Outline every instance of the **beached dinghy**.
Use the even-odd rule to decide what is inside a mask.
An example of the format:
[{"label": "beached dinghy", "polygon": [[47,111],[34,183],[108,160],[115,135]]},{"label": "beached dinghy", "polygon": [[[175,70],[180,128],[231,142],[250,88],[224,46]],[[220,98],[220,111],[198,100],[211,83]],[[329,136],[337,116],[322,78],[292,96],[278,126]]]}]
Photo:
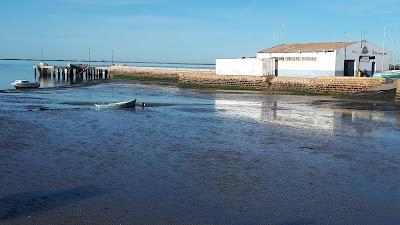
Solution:
[{"label": "beached dinghy", "polygon": [[36,82],[30,82],[26,80],[17,80],[11,83],[11,86],[12,84],[15,88],[19,89],[24,88],[39,88],[40,86],[40,84]]},{"label": "beached dinghy", "polygon": [[120,102],[116,103],[102,104],[95,104],[96,108],[99,109],[105,109],[122,108],[135,108],[136,104],[136,99],[132,101]]},{"label": "beached dinghy", "polygon": [[398,70],[394,71],[387,71],[380,73],[376,73],[372,76],[375,78],[384,78],[399,79],[400,77],[400,71]]}]

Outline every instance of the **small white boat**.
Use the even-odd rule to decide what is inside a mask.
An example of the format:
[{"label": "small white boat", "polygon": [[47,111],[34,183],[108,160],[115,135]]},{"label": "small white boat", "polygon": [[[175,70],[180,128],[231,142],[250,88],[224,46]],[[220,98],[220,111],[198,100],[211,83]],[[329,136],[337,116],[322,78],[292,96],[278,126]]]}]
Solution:
[{"label": "small white boat", "polygon": [[393,70],[391,71],[385,71],[380,73],[376,73],[372,76],[375,78],[387,78],[396,79],[400,78],[400,71],[398,70]]},{"label": "small white boat", "polygon": [[13,82],[12,81],[11,85],[18,89],[25,88],[39,88],[40,86],[40,84],[36,82],[32,82],[25,80],[17,80]]},{"label": "small white boat", "polygon": [[132,101],[120,102],[116,103],[102,104],[95,104],[96,108],[99,109],[105,109],[122,108],[135,108],[136,104],[136,99]]}]

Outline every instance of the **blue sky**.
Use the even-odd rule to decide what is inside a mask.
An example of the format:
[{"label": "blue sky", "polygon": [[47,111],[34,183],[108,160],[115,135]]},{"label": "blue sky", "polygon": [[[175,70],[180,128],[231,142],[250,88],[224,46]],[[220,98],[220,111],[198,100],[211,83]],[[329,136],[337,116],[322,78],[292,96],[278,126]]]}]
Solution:
[{"label": "blue sky", "polygon": [[400,16],[397,11],[399,0],[362,0],[343,0],[333,1],[311,0],[296,1],[290,0],[271,1],[203,0],[199,1],[181,0],[38,0],[32,1],[12,0],[2,0],[0,10],[0,22],[2,29],[0,37],[0,58],[11,57],[27,57],[40,58],[40,47],[44,47],[44,58],[67,58],[86,59],[90,46],[93,59],[111,59],[111,53],[114,49],[115,59],[142,61],[214,62],[215,58],[254,56],[257,51],[282,43],[341,41],[359,40],[361,31],[367,31],[367,39],[382,46],[383,38],[383,26],[387,28],[387,47],[397,55],[400,50]]}]

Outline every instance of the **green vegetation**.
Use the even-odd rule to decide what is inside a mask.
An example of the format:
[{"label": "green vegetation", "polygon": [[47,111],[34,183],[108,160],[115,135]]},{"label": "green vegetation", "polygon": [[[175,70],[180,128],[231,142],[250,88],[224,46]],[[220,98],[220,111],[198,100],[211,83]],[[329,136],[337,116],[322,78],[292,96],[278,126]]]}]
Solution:
[{"label": "green vegetation", "polygon": [[186,83],[179,83],[179,87],[184,88],[198,89],[202,89],[221,90],[233,90],[252,91],[262,91],[264,90],[254,88],[246,87],[233,86],[221,85],[208,85],[204,84]]},{"label": "green vegetation", "polygon": [[178,78],[168,77],[162,77],[148,76],[141,74],[131,74],[127,75],[121,74],[117,74],[112,76],[114,80],[115,79],[131,80],[146,81],[153,81],[170,82],[177,83],[179,79]]}]

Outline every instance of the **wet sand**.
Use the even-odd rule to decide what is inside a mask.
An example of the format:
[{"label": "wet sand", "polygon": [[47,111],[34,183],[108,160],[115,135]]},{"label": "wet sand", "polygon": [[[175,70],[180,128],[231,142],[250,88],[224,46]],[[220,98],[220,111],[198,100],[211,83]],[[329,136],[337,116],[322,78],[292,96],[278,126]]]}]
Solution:
[{"label": "wet sand", "polygon": [[[0,224],[400,224],[400,160],[399,156],[400,112],[394,108],[382,108],[374,110],[361,110],[340,106],[337,99],[326,97],[227,92],[181,89],[172,85],[153,85],[140,82],[127,81],[64,89],[49,89],[32,92],[0,93]],[[95,110],[94,103],[128,100],[132,98],[145,102],[151,107],[133,110]]]}]

